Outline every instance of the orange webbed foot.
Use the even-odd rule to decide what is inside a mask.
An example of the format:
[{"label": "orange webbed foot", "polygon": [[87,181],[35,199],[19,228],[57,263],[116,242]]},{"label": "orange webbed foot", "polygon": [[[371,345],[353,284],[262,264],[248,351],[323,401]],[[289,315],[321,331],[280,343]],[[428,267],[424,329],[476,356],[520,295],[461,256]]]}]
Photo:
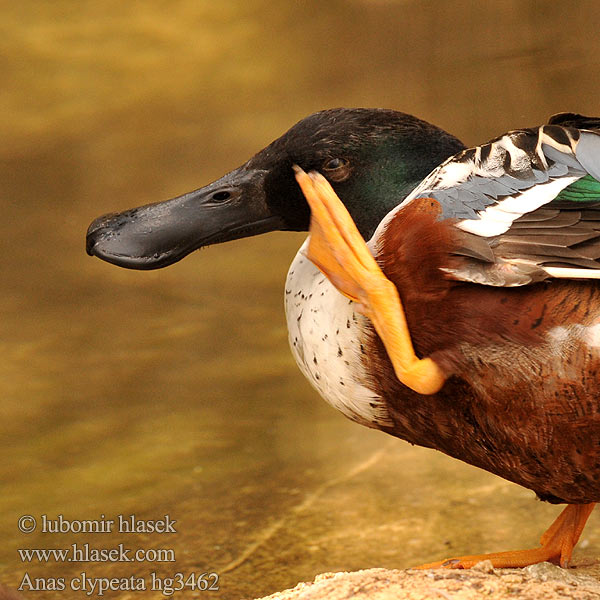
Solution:
[{"label": "orange webbed foot", "polygon": [[419,569],[435,569],[439,568],[456,569],[468,569],[485,560],[490,560],[494,568],[518,568],[547,561],[557,564],[564,568],[568,567],[574,548],[578,541],[587,520],[596,504],[592,503],[583,505],[568,505],[542,536],[540,542],[542,547],[530,549],[459,557],[422,565],[414,568]]},{"label": "orange webbed foot", "polygon": [[341,293],[358,303],[360,311],[370,319],[384,344],[398,378],[404,384],[420,394],[433,394],[440,390],[446,378],[436,363],[429,358],[420,359],[415,355],[403,308],[396,287],[383,273],[373,257],[345,207],[327,180],[317,172],[307,173],[295,166],[296,178],[311,208],[310,238],[307,256],[330,280]]}]

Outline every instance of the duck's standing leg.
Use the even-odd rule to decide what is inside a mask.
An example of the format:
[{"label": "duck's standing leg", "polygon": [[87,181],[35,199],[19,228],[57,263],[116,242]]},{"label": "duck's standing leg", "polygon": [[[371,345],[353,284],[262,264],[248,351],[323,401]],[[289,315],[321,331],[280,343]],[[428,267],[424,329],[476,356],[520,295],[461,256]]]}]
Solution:
[{"label": "duck's standing leg", "polygon": [[359,310],[370,318],[385,347],[398,378],[404,384],[420,394],[433,394],[440,390],[446,378],[436,363],[429,358],[420,359],[415,355],[403,308],[395,285],[387,279],[375,261],[347,210],[325,178],[318,173],[307,174],[295,166],[297,180],[311,208],[310,240],[307,257],[325,274],[341,293],[358,303]]},{"label": "duck's standing leg", "polygon": [[564,509],[540,539],[541,547],[532,549],[500,552],[487,554],[464,556],[422,565],[416,569],[449,568],[467,569],[484,560],[490,560],[495,568],[518,568],[546,561],[554,563],[566,568],[570,562],[573,550],[596,503],[580,505],[569,504]]}]

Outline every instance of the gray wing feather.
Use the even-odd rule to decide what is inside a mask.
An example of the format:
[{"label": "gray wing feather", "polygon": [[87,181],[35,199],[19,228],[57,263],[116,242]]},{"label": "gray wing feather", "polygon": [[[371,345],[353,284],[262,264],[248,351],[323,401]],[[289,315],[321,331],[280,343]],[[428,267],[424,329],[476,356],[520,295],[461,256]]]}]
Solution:
[{"label": "gray wing feather", "polygon": [[586,172],[596,179],[600,181],[600,136],[592,132],[582,132],[577,145],[576,154],[577,159]]},{"label": "gray wing feather", "polygon": [[[434,197],[442,205],[442,218],[464,219],[467,213],[469,219],[483,219],[482,211],[497,203],[500,207],[504,199],[518,197],[520,193],[540,185],[564,178],[577,178],[589,174],[600,179],[600,137],[597,133],[551,125],[534,129],[512,131],[482,146],[478,150],[470,149],[459,153],[438,167],[407,197],[406,202],[416,198]],[[528,203],[524,195],[521,214],[540,208],[538,204]],[[549,192],[547,202],[552,202],[552,194],[558,186],[554,186]],[[479,202],[473,200],[473,193],[479,198]],[[472,210],[479,212],[474,218]],[[467,211],[461,204],[469,205]],[[571,183],[565,179],[565,186]]]},{"label": "gray wing feather", "polygon": [[600,181],[600,131],[585,130],[555,124],[532,129],[513,131],[478,148],[463,151],[442,164],[425,179],[405,200],[432,197],[440,203],[442,210],[441,218],[454,220],[461,237],[452,268],[445,269],[452,278],[484,284],[508,286],[523,285],[557,275],[550,275],[546,268],[555,267],[559,270],[587,269],[591,277],[600,278],[600,201],[571,201],[568,195],[552,202],[565,187],[588,174]]}]

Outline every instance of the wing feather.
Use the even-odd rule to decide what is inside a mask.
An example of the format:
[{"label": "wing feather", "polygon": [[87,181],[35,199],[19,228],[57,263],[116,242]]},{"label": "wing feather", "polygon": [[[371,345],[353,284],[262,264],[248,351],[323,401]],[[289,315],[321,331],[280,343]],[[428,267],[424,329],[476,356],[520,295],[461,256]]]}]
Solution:
[{"label": "wing feather", "polygon": [[441,205],[441,219],[449,219],[461,232],[454,262],[446,270],[453,278],[482,284],[508,286],[523,285],[551,277],[562,277],[600,279],[600,119],[565,113],[552,117],[549,124],[537,128],[512,131],[481,146],[465,150],[444,162],[417,186],[404,202],[386,216],[371,239],[375,248],[391,219],[414,200],[421,198],[434,198]]}]

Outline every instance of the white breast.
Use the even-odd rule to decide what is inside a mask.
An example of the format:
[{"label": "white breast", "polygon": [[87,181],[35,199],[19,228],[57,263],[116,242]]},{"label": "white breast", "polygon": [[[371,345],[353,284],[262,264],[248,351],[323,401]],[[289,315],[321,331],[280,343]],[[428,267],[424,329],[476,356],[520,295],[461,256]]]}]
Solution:
[{"label": "white breast", "polygon": [[285,309],[290,343],[293,355],[301,371],[327,402],[351,419],[369,427],[378,427],[392,424],[385,405],[381,398],[359,381],[365,381],[365,373],[360,354],[366,351],[363,343],[364,339],[365,317],[354,311],[354,303],[343,296],[304,254],[308,239],[300,249],[290,267],[286,281],[285,296]]}]

